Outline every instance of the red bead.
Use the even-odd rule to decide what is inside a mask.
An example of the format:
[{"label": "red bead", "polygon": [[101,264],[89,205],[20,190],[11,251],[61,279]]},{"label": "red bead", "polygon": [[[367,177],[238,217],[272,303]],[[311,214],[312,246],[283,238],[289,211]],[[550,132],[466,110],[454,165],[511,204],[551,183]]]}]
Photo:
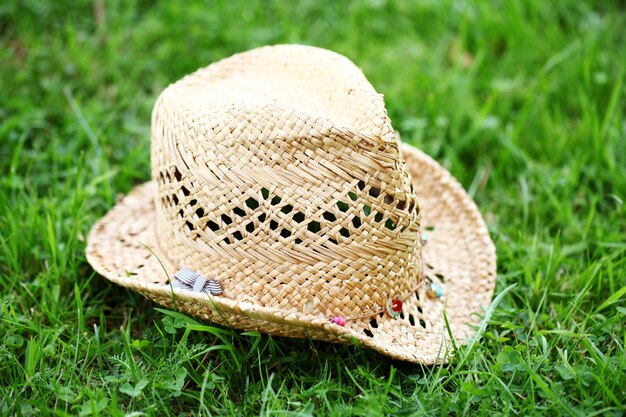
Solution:
[{"label": "red bead", "polygon": [[388,299],[386,303],[386,310],[390,317],[394,318],[398,317],[402,310],[403,304],[401,300],[396,298],[392,299]]}]

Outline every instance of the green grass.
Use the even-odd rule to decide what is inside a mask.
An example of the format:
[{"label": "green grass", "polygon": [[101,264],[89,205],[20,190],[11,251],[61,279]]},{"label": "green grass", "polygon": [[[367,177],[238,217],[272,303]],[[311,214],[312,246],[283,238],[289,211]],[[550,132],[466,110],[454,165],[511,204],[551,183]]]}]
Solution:
[{"label": "green grass", "polygon": [[[626,7],[623,2],[546,1],[542,0],[475,2],[454,0],[341,2],[219,1],[151,4],[145,1],[23,1],[3,1],[0,6],[0,405],[2,415],[430,415],[624,415],[626,411],[626,76]],[[278,338],[206,325],[193,331],[181,317],[156,310],[154,304],[99,277],[84,260],[85,238],[91,225],[115,203],[117,196],[149,178],[150,110],[160,90],[183,75],[220,58],[263,44],[298,42],[330,48],[351,58],[385,97],[390,116],[403,138],[423,148],[451,171],[478,202],[499,251],[497,294],[514,284],[494,310],[479,338],[446,366],[422,367],[396,361],[356,347]]]}]

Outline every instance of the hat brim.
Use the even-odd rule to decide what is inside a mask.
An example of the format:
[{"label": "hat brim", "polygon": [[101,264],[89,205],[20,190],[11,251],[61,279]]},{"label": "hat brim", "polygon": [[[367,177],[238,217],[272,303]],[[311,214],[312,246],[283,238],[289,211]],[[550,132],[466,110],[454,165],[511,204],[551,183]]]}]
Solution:
[{"label": "hat brim", "polygon": [[[449,334],[453,336],[456,344],[463,344],[473,335],[481,313],[487,308],[493,295],[496,273],[496,259],[495,248],[479,211],[472,199],[450,173],[430,157],[410,145],[402,144],[402,152],[419,198],[422,216],[422,230],[429,236],[422,253],[427,275],[444,289],[442,297],[429,298],[427,285],[422,286],[413,294],[419,306],[412,312],[393,318],[383,313],[357,320],[352,320],[342,327],[325,318],[302,312],[287,311],[240,301],[227,295],[213,297],[204,293],[172,288],[167,282],[183,265],[176,265],[160,250],[154,225],[156,217],[154,202],[155,185],[151,182],[138,186],[92,227],[88,240],[87,259],[96,271],[114,283],[135,290],[158,303],[206,320],[239,329],[258,331],[275,335],[338,342],[356,341],[393,358],[423,364],[441,363],[448,360],[452,352]],[[447,318],[449,330],[445,324]]]}]

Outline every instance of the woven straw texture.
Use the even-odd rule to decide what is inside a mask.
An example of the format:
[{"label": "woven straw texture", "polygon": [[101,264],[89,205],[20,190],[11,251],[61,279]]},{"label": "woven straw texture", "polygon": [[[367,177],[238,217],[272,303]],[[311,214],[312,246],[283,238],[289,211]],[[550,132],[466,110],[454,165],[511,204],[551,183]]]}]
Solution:
[{"label": "woven straw texture", "polygon": [[[152,117],[152,181],[136,189],[94,226],[88,240],[87,259],[99,273],[119,284],[137,290],[154,301],[211,321],[237,328],[293,337],[307,337],[335,342],[355,340],[393,357],[419,363],[445,362],[450,346],[443,323],[444,308],[456,342],[466,342],[478,313],[490,303],[495,279],[495,250],[475,204],[446,170],[415,148],[398,144],[382,100],[355,65],[344,57],[322,49],[293,45],[266,47],[233,56],[198,71],[169,86],[158,98]],[[224,294],[219,296],[170,288],[168,281],[183,266],[222,284]],[[399,317],[394,319],[381,310],[390,298],[402,298],[404,305]],[[443,287],[443,298],[428,298],[425,279]],[[329,322],[334,315],[349,319],[344,327]],[[420,234],[427,230],[429,242],[422,248]]]}]

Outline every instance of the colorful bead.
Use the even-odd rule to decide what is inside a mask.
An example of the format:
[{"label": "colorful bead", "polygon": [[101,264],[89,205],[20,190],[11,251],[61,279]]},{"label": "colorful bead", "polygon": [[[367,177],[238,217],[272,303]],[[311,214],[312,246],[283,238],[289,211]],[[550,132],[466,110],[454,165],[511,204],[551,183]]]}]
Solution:
[{"label": "colorful bead", "polygon": [[422,232],[420,237],[422,245],[425,245],[428,241],[428,233],[424,233],[426,232],[423,233]]},{"label": "colorful bead", "polygon": [[401,300],[396,298],[394,299],[388,299],[386,303],[386,306],[387,312],[391,317],[396,318],[402,310],[403,304]]},{"label": "colorful bead", "polygon": [[343,327],[346,323],[346,319],[342,317],[338,316],[337,316],[332,319],[332,323],[336,324]]},{"label": "colorful bead", "polygon": [[428,297],[431,298],[441,298],[443,294],[443,292],[442,288],[438,284],[432,283],[430,287],[427,292]]}]

